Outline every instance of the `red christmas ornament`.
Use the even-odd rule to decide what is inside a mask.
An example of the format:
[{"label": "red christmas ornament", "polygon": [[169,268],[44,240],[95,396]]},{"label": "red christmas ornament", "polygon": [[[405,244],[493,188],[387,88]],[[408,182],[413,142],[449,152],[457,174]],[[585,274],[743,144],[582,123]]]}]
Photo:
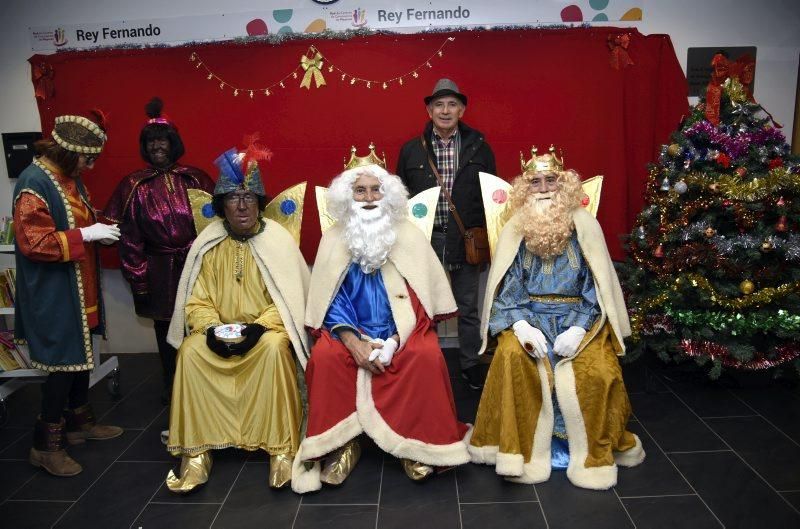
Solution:
[{"label": "red christmas ornament", "polygon": [[738,178],[743,178],[746,174],[747,173],[747,169],[744,167],[738,167],[735,171],[736,176],[740,177]]},{"label": "red christmas ornament", "polygon": [[780,232],[784,232],[787,231],[787,220],[786,216],[780,216],[778,222],[775,227],[776,231]]},{"label": "red christmas ornament", "polygon": [[721,166],[725,168],[731,167],[730,166],[731,159],[724,153],[720,153],[716,158],[716,162]]},{"label": "red christmas ornament", "polygon": [[653,256],[657,258],[662,258],[664,254],[663,249],[663,245],[659,244],[653,252]]},{"label": "red christmas ornament", "polygon": [[782,207],[785,205],[785,201],[784,201],[783,197],[780,197],[776,203],[776,204],[778,207]]},{"label": "red christmas ornament", "polygon": [[768,164],[768,169],[773,169],[784,166],[783,165],[783,161],[781,157],[771,159]]},{"label": "red christmas ornament", "polygon": [[732,203],[731,202],[731,201],[726,199],[721,203],[726,207],[730,207]]}]

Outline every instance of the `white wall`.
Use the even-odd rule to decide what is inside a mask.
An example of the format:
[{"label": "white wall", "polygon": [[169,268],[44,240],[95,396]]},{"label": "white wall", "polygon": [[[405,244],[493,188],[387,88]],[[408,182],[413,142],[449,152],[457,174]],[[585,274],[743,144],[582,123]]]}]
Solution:
[{"label": "white wall", "polygon": [[[643,0],[644,21],[630,24],[645,34],[662,33],[670,35],[678,57],[685,71],[687,47],[757,46],[756,98],[784,125],[787,136],[791,137],[797,86],[798,60],[800,52],[800,3],[796,0],[763,0],[759,2],[744,0]],[[97,22],[253,11],[269,11],[274,8],[313,8],[312,0],[225,0],[174,0],[168,3],[161,0],[80,0],[58,1],[30,0],[4,0],[0,6],[0,124],[0,132],[30,131],[40,129],[27,60],[31,55],[28,28],[34,26],[75,24],[85,22]],[[149,321],[135,318],[129,291],[118,270],[106,270],[103,276],[110,338],[104,349],[115,352],[155,351],[155,342]],[[12,182],[8,180],[4,163],[0,165],[0,215],[10,215]],[[369,1],[341,0],[335,8],[371,7]],[[8,266],[13,260],[0,256],[0,266]],[[576,0],[575,5],[586,6],[588,1]]]}]

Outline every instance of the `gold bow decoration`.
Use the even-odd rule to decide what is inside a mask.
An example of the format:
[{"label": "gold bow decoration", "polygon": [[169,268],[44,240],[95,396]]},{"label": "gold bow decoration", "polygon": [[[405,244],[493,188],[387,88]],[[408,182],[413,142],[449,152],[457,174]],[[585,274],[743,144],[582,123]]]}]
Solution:
[{"label": "gold bow decoration", "polygon": [[[304,54],[301,58],[301,66],[305,72],[304,76],[301,82],[300,86],[310,90],[312,76],[317,88],[326,85],[326,83],[321,71],[323,64],[321,53],[312,46],[308,51],[308,56]],[[316,52],[313,58],[309,58],[310,54]]]}]

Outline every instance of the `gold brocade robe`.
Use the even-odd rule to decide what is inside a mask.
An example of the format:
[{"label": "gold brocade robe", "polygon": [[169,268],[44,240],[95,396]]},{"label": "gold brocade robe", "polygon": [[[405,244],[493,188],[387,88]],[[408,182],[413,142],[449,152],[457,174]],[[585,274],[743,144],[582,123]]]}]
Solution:
[{"label": "gold brocade robe", "polygon": [[[302,403],[297,380],[295,357],[292,351],[290,339],[278,310],[270,295],[248,244],[227,237],[203,254],[201,268],[185,306],[186,321],[190,334],[179,347],[172,401],[168,450],[174,454],[196,455],[208,450],[235,447],[250,450],[263,449],[272,455],[295,454],[299,446],[302,415]],[[244,357],[234,356],[226,359],[217,355],[206,346],[205,329],[224,323],[259,323],[268,330]]]}]

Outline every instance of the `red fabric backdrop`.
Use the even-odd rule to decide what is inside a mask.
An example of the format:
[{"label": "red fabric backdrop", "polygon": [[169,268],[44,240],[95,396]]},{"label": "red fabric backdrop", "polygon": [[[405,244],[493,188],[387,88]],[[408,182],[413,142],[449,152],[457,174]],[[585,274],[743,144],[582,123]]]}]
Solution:
[{"label": "red fabric backdrop", "polygon": [[[342,162],[354,143],[362,154],[373,140],[393,170],[401,143],[418,134],[428,118],[422,101],[439,77],[450,77],[470,99],[463,121],[482,131],[495,152],[499,176],[509,179],[519,173],[519,152],[555,143],[564,152],[566,164],[586,178],[600,173],[606,176],[598,217],[604,229],[613,258],[624,258],[619,236],[629,231],[636,214],[641,208],[647,163],[656,158],[659,144],[664,143],[687,109],[686,81],[667,35],[645,36],[630,28],[578,28],[551,30],[483,31],[291,41],[276,45],[264,43],[225,43],[164,48],[67,52],[31,58],[36,86],[44,97],[38,99],[43,131],[51,131],[54,116],[100,107],[109,114],[109,139],[105,152],[85,179],[96,207],[103,207],[120,177],[144,165],[138,154],[138,136],[145,120],[143,105],[155,94],[165,101],[165,112],[176,122],[188,151],[181,162],[203,168],[216,178],[213,161],[224,149],[242,145],[243,136],[258,131],[264,144],[274,151],[273,160],[262,165],[267,191],[272,195],[299,181],[308,180],[301,250],[310,261],[314,257],[320,234],[313,188],[325,184],[342,169]],[[252,100],[245,91],[234,98],[231,89],[220,90],[218,82],[207,80],[205,70],[188,59],[195,51],[212,71],[236,87],[268,87],[296,67],[312,43],[329,61],[355,77],[386,80],[417,69],[420,77],[384,88],[340,81],[340,75],[323,70],[328,86],[308,90],[299,87],[300,79],[290,79],[270,97],[258,93]],[[628,52],[634,64],[618,70],[611,67],[607,36],[630,33]],[[455,37],[427,67],[423,63],[450,36]],[[110,253],[106,255],[107,264],[114,265]]]}]

